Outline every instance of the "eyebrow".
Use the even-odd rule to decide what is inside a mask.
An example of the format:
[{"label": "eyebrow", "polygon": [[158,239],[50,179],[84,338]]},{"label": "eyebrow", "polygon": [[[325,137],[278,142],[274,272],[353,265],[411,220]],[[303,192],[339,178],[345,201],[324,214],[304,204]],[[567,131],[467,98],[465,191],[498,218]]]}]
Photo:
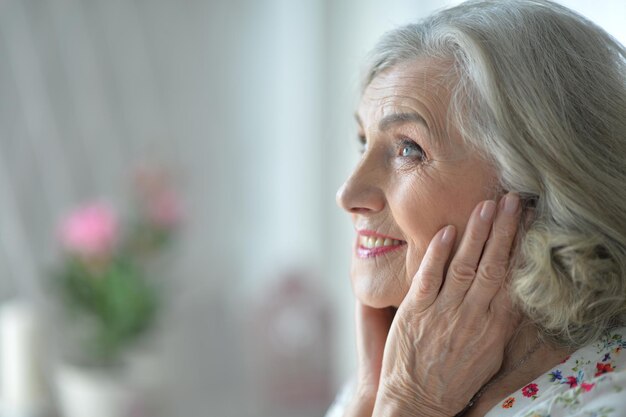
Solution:
[{"label": "eyebrow", "polygon": [[[407,123],[416,123],[421,124],[428,128],[428,125],[423,117],[417,113],[411,112],[406,113],[396,113],[390,114],[382,118],[379,123],[378,127],[379,131],[384,131],[395,125]],[[355,114],[356,121],[361,127],[363,124],[358,114]]]},{"label": "eyebrow", "polygon": [[379,123],[378,128],[380,131],[384,131],[395,125],[407,123],[416,123],[421,124],[428,128],[427,124],[423,117],[417,113],[412,112],[408,113],[398,113],[390,114],[382,118]]}]

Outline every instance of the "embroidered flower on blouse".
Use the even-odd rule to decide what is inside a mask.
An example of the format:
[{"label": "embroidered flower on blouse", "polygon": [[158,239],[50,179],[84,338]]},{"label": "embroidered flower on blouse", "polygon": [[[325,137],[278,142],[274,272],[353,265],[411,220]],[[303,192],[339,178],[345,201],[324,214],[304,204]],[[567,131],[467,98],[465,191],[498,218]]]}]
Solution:
[{"label": "embroidered flower on blouse", "polygon": [[515,398],[513,397],[509,397],[503,402],[502,407],[503,408],[507,409],[512,408],[515,402]]},{"label": "embroidered flower on blouse", "polygon": [[562,372],[559,370],[555,370],[549,373],[550,378],[550,382],[554,382],[558,380],[562,380]]},{"label": "embroidered flower on blouse", "polygon": [[563,359],[561,363],[562,364],[563,364],[569,360],[571,356],[572,355],[569,355]]},{"label": "embroidered flower on blouse", "polygon": [[538,392],[538,388],[537,384],[533,383],[532,383],[530,384],[529,384],[523,388],[522,389],[522,394],[526,397],[535,397]]},{"label": "embroidered flower on blouse", "polygon": [[596,366],[597,371],[595,375],[597,377],[603,374],[614,371],[616,369],[612,367],[610,363],[597,363]]},{"label": "embroidered flower on blouse", "polygon": [[564,382],[562,382],[568,384],[570,388],[574,388],[578,386],[578,381],[576,377],[574,376],[568,376]]},{"label": "embroidered flower on blouse", "polygon": [[595,383],[588,383],[585,382],[581,383],[581,389],[586,392],[592,391],[591,390],[595,385]]},{"label": "embroidered flower on blouse", "polygon": [[602,360],[602,362],[605,362],[611,359],[610,352],[605,354]]}]

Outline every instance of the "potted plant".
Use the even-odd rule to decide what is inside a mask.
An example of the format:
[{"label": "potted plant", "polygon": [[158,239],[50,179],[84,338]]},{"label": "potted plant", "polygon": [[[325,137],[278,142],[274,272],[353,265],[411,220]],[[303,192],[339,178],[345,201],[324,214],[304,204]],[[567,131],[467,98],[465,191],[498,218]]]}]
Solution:
[{"label": "potted plant", "polygon": [[179,225],[181,217],[180,203],[172,189],[157,176],[145,172],[137,176],[137,200],[136,209],[128,221],[122,222],[112,206],[96,201],[81,205],[61,221],[59,237],[62,250],[62,260],[54,278],[55,291],[59,296],[64,317],[62,348],[64,358],[56,373],[59,404],[65,417],[116,417],[148,415],[144,382],[155,382],[153,376],[146,375],[146,369],[136,372],[138,365],[133,362],[131,354],[155,326],[161,303],[159,283],[149,266],[152,261],[160,256],[172,240]]}]

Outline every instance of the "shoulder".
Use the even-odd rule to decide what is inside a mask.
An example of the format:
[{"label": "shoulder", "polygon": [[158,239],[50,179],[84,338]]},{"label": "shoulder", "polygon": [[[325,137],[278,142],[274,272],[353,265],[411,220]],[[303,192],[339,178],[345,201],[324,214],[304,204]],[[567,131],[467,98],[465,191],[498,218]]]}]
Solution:
[{"label": "shoulder", "polygon": [[580,417],[626,417],[626,369],[590,379],[579,386],[554,395],[535,408],[530,409],[518,417],[555,417],[559,416]]},{"label": "shoulder", "polygon": [[488,417],[556,417],[560,416],[577,417],[626,417],[626,327],[609,332],[598,341],[577,351],[556,367],[526,386],[518,393],[514,393],[489,412]]}]

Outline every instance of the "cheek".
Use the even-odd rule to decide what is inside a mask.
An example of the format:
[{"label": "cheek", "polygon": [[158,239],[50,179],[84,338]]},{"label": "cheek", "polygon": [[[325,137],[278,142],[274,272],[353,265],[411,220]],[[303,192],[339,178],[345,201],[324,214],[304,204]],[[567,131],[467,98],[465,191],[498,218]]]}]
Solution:
[{"label": "cheek", "polygon": [[482,178],[470,181],[439,181],[435,178],[419,177],[414,175],[412,180],[397,181],[398,185],[389,196],[389,204],[394,216],[408,243],[406,262],[407,279],[409,284],[417,271],[430,242],[437,232],[447,225],[454,225],[457,230],[457,246],[464,232],[470,216],[473,210],[479,202],[492,197],[486,191],[486,187],[475,186],[483,183]]},{"label": "cheek", "polygon": [[407,242],[406,271],[409,282],[416,272],[430,242],[436,233],[445,226],[454,222],[449,208],[454,206],[453,197],[454,193],[447,189],[444,185],[434,181],[424,181],[418,178],[413,178],[413,181],[398,182],[398,187],[389,196],[389,205],[394,213],[394,217]]}]

